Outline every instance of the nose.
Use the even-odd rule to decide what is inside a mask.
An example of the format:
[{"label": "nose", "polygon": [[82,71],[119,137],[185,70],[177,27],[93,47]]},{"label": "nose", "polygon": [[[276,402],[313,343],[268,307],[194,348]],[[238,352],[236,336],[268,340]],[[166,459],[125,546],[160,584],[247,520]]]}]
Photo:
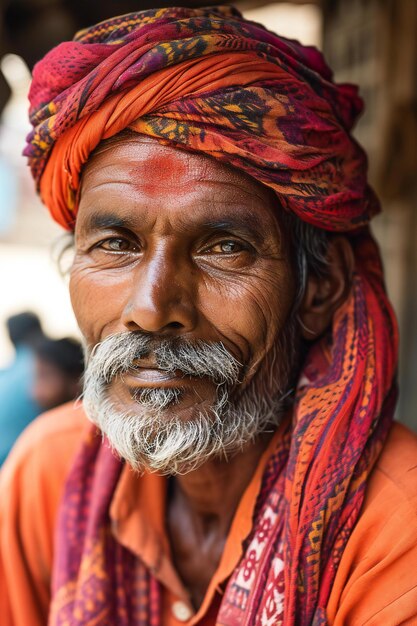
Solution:
[{"label": "nose", "polygon": [[188,333],[195,328],[197,321],[197,310],[194,295],[192,272],[188,266],[166,250],[162,249],[153,253],[148,253],[135,268],[132,272],[129,297],[122,314],[122,323],[127,330],[133,331],[139,330],[162,335],[175,335]]}]

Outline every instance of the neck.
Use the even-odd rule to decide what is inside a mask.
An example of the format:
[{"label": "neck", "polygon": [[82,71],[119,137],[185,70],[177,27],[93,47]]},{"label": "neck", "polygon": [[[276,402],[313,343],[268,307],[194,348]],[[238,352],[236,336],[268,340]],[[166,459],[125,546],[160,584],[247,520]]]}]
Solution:
[{"label": "neck", "polygon": [[256,441],[252,442],[236,455],[226,460],[222,459],[208,461],[196,470],[184,475],[177,476],[173,481],[173,497],[182,501],[182,506],[185,506],[196,523],[201,522],[204,527],[206,521],[210,521],[210,525],[214,524],[227,532],[239,502],[246,488],[250,483],[260,459],[274,433],[266,433],[259,437]]}]

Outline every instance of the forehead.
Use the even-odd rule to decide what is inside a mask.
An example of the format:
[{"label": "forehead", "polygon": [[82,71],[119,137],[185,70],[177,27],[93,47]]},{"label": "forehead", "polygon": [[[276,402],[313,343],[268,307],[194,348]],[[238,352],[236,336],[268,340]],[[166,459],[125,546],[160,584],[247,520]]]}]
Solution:
[{"label": "forehead", "polygon": [[[154,174],[165,174],[177,178],[195,180],[204,179],[234,183],[240,186],[247,186],[261,194],[272,195],[271,190],[239,170],[204,154],[191,152],[183,149],[164,144],[153,138],[133,133],[129,135],[116,136],[102,142],[91,155],[85,167],[83,178],[83,186],[86,178],[92,175],[104,177],[115,166],[133,166],[132,175],[138,167],[145,166]],[[139,178],[139,182],[149,184],[152,180],[148,178],[144,180]]]},{"label": "forehead", "polygon": [[[161,144],[155,139],[134,135],[130,137],[117,138],[103,142],[90,158],[84,170],[81,187],[78,223],[88,210],[103,211],[119,203],[118,211],[152,211],[170,210],[172,214],[178,209],[194,207],[189,217],[197,217],[198,213],[217,213],[238,211],[257,222],[264,212],[264,219],[276,221],[277,198],[272,191],[246,174],[205,155],[196,154]],[[123,206],[118,202],[123,196]]]}]

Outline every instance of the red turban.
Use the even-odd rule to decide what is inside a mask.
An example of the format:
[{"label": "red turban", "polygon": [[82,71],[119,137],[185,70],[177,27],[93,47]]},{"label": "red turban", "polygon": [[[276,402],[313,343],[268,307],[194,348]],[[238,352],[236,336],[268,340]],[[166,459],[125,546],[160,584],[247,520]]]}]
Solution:
[{"label": "red turban", "polygon": [[354,86],[333,84],[330,70],[317,50],[277,36],[259,25],[242,19],[238,12],[230,8],[190,9],[170,8],[126,15],[80,32],[73,41],[62,43],[35,66],[30,94],[30,117],[33,129],[25,152],[44,201],[56,221],[66,228],[73,228],[77,209],[77,197],[83,165],[100,141],[128,128],[175,146],[204,153],[239,168],[276,191],[283,205],[311,224],[333,231],[352,230],[366,223],[378,210],[378,204],[366,181],[366,156],[349,132],[363,105]]}]

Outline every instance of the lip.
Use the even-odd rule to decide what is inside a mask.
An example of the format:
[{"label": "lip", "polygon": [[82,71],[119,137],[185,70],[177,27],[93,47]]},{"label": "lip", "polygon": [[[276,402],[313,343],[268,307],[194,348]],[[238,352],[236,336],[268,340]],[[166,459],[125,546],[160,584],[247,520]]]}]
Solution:
[{"label": "lip", "polygon": [[124,374],[123,377],[124,382],[130,387],[163,387],[184,385],[184,377],[179,375],[178,372],[173,372],[162,370],[155,368],[139,367]]}]

